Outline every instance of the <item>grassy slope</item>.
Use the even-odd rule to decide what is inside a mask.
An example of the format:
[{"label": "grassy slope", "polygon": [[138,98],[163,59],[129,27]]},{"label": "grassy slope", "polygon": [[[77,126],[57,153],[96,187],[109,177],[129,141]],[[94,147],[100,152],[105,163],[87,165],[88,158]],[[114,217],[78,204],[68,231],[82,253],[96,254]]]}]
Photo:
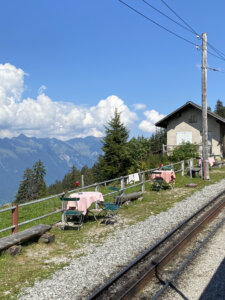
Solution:
[{"label": "grassy slope", "polygon": [[[84,249],[91,243],[97,246],[102,244],[106,236],[113,232],[118,225],[112,226],[107,226],[101,225],[92,218],[89,218],[85,223],[83,229],[79,231],[68,230],[64,232],[53,228],[52,231],[56,236],[56,242],[50,245],[46,245],[35,243],[26,244],[23,248],[23,253],[14,257],[10,257],[7,253],[3,253],[0,258],[0,299],[16,299],[16,297],[22,287],[29,286],[33,284],[35,280],[45,278],[51,275],[53,272],[69,263],[70,259],[84,255]],[[192,189],[184,187],[186,183],[190,183],[190,178],[186,176],[184,177],[177,173],[175,188],[171,190],[164,190],[160,192],[150,191],[150,184],[146,183],[146,191],[142,201],[138,200],[133,202],[130,206],[123,206],[120,211],[119,219],[122,220],[124,225],[128,225],[136,223],[145,219],[151,215],[156,214],[167,210],[173,206],[175,202],[180,201],[201,188],[225,178],[225,167],[220,169],[215,169],[210,172],[211,180],[205,182],[198,178],[194,178],[193,182],[198,184],[197,188]],[[52,199],[52,200],[29,206],[20,209],[20,222],[42,214],[52,211],[62,205],[59,199]],[[39,223],[51,224],[60,219],[60,214],[24,226],[24,228]],[[1,228],[9,226],[10,213],[8,212],[0,215]],[[129,190],[129,192],[136,191],[140,188],[136,187]]]}]

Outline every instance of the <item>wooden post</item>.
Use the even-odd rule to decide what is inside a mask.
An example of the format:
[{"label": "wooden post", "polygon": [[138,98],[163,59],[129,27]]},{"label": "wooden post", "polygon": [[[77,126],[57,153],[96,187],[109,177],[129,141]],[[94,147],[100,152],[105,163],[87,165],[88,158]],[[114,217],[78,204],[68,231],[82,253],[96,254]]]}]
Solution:
[{"label": "wooden post", "polygon": [[12,226],[17,226],[12,229],[12,234],[17,233],[18,231],[18,204],[14,204],[16,205],[12,205],[16,207],[12,209]]},{"label": "wooden post", "polygon": [[193,161],[191,158],[189,161],[189,167],[190,177],[192,180],[192,173],[193,165]]},{"label": "wooden post", "polygon": [[184,161],[181,161],[181,166],[182,172],[181,170],[181,175],[184,176]]},{"label": "wooden post", "polygon": [[145,191],[145,172],[142,172],[142,183],[141,188],[143,194]]},{"label": "wooden post", "polygon": [[124,192],[124,177],[121,177],[121,189],[123,195]]},{"label": "wooden post", "polygon": [[63,209],[62,214],[62,220],[61,218],[63,225],[66,221],[66,216],[65,215],[67,206],[67,202],[66,201],[62,201],[62,211]]},{"label": "wooden post", "polygon": [[208,132],[207,111],[207,34],[203,32],[202,39],[202,153],[203,179],[205,180],[209,180],[209,176],[208,155]]},{"label": "wooden post", "polygon": [[[95,185],[95,192],[98,192],[99,190],[99,186],[97,182]],[[98,209],[98,205],[96,201],[95,204],[95,209]]]},{"label": "wooden post", "polygon": [[81,175],[81,180],[82,190],[83,192],[84,182],[84,175]]}]

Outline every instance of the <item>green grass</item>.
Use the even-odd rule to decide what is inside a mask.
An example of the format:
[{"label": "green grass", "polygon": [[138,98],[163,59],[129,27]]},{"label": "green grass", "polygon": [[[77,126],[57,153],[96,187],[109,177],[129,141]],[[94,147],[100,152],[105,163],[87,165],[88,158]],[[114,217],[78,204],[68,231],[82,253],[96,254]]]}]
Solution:
[{"label": "green grass", "polygon": [[[80,231],[70,230],[62,231],[54,228],[50,231],[55,234],[56,238],[55,243],[48,245],[36,243],[29,243],[23,246],[23,253],[14,257],[9,256],[6,252],[0,256],[0,299],[16,299],[16,298],[22,287],[34,285],[35,280],[49,277],[52,273],[68,264],[70,259],[85,255],[84,249],[88,244],[93,244],[97,247],[103,243],[106,237],[113,233],[115,227],[120,225],[110,226],[100,225],[100,223],[95,221],[93,217],[89,217],[85,222],[83,227]],[[214,183],[225,178],[225,167],[218,169],[212,169],[210,172],[210,181],[204,181],[199,178],[193,178],[192,182],[197,184],[197,188],[188,188],[184,186],[191,182],[190,177],[186,176],[182,177],[181,174],[177,174],[175,186],[173,189],[166,189],[159,192],[150,190],[151,185],[148,181],[145,186],[146,190],[142,200],[133,201],[130,205],[123,205],[120,209],[118,217],[119,221],[122,221],[124,225],[131,225],[146,219],[151,215],[155,215],[174,206],[175,203],[184,199],[191,194],[207,185]],[[59,198],[53,198],[53,199],[19,208],[19,223],[53,211],[61,207],[61,202]],[[22,226],[21,230],[39,223],[52,224],[62,218],[60,213],[53,216]],[[11,225],[11,212],[0,213],[0,219],[1,229]],[[141,187],[137,186],[125,191],[127,193],[139,191]],[[100,191],[104,193],[110,192],[108,187],[100,186]],[[114,199],[110,197],[104,200],[107,201]],[[9,232],[4,233],[9,235]]]}]

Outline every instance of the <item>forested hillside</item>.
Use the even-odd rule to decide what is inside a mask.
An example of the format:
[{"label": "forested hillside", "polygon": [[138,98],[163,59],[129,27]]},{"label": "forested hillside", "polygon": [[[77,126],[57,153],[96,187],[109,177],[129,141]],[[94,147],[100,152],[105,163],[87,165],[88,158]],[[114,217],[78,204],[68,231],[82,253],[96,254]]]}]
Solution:
[{"label": "forested hillside", "polygon": [[30,138],[23,135],[11,139],[5,138],[0,140],[0,177],[1,181],[0,190],[0,204],[14,201],[20,182],[23,178],[24,171],[28,168],[31,169],[34,164],[40,160],[43,164],[46,171],[45,178],[46,185],[49,185],[55,182],[55,180],[62,180],[64,176],[74,164],[78,170],[80,169],[85,165],[92,167],[97,160],[98,156],[101,152],[101,144],[99,138],[91,137],[81,138],[65,141],[61,141],[56,139],[44,138],[40,139],[35,137]]},{"label": "forested hillside", "polygon": [[62,180],[58,179],[52,184],[45,189],[44,177],[45,171],[44,165],[38,162],[39,168],[41,165],[41,174],[38,181],[37,178],[35,168],[31,169],[27,168],[24,173],[16,198],[16,203],[21,203],[25,201],[34,199],[38,195],[33,193],[33,190],[37,190],[35,181],[43,183],[39,187],[40,192],[39,196],[44,196],[43,192],[45,191],[45,195],[52,195],[75,188],[75,182],[78,181],[81,183],[81,175],[84,175],[84,185],[88,185],[97,182],[103,181],[114,178],[141,170],[154,167],[167,158],[160,153],[163,143],[166,143],[166,135],[164,130],[159,130],[149,138],[141,137],[129,139],[129,132],[120,119],[120,115],[116,109],[114,116],[108,123],[106,127],[106,134],[102,141],[102,154],[100,154],[96,163],[90,169],[86,164],[80,171],[74,164],[65,175]]}]

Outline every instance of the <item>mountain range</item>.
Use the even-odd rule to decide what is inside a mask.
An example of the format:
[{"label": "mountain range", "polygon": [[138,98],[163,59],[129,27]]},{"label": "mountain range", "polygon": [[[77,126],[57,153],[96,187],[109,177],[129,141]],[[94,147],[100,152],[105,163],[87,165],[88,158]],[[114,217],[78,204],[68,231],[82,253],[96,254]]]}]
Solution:
[{"label": "mountain range", "polygon": [[0,139],[0,196],[0,204],[2,204],[14,201],[20,182],[23,178],[24,170],[27,168],[32,168],[35,162],[41,160],[45,166],[46,172],[45,181],[48,186],[56,181],[54,180],[61,180],[70,169],[72,165],[80,169],[85,165],[92,167],[101,152],[102,145],[99,138],[96,138],[91,136],[84,138],[76,138],[65,141],[58,140],[54,138],[43,138],[27,137],[22,134],[20,136],[9,139],[9,138]]}]

